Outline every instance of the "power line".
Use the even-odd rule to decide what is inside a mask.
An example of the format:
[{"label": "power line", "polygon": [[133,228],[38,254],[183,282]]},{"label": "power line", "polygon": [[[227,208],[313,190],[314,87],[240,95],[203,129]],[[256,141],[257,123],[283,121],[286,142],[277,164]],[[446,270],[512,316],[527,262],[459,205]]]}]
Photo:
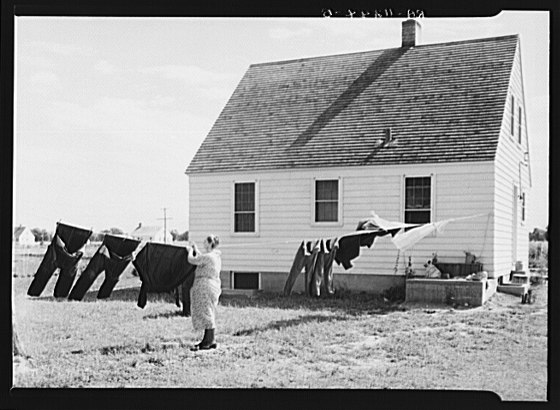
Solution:
[{"label": "power line", "polygon": [[164,217],[162,218],[157,218],[158,220],[162,220],[163,218],[164,224],[164,243],[166,243],[166,241],[167,235],[166,237],[167,230],[166,225],[167,227],[167,219],[174,219],[170,217],[167,217],[167,208],[165,207],[163,208],[162,208],[164,212]]}]

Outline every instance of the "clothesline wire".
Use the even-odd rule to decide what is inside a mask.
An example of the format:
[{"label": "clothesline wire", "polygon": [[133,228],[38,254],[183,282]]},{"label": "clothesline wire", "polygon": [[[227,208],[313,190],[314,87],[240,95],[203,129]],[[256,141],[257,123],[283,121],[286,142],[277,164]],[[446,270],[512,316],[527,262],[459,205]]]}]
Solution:
[{"label": "clothesline wire", "polygon": [[[254,245],[257,245],[262,248],[263,243],[257,242],[243,242],[245,243],[225,244],[220,245],[221,250],[222,249],[246,247]],[[344,234],[339,236],[333,235],[332,238],[338,237],[339,238],[356,235],[369,234],[378,231],[385,231],[382,229],[375,230],[367,230],[355,231]],[[275,241],[267,242],[268,245],[289,244],[294,244],[304,242],[306,241],[302,239],[294,240]],[[462,217],[449,219],[449,221],[456,221],[478,217],[488,215],[490,218],[491,212],[485,213]],[[99,234],[109,235],[126,238],[135,239],[125,234],[115,234],[104,232],[97,232],[92,230],[92,233]],[[486,236],[487,232],[488,222],[487,223],[483,247],[485,246]],[[423,224],[419,224],[416,226],[420,226]],[[67,223],[59,221],[64,224]]]}]

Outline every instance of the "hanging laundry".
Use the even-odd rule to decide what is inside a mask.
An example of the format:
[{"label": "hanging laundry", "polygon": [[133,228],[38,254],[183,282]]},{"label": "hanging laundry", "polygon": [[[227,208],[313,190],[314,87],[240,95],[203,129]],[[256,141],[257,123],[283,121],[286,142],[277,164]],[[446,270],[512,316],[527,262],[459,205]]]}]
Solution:
[{"label": "hanging laundry", "polygon": [[[132,262],[138,273],[142,283],[138,299],[138,306],[144,308],[147,302],[147,293],[156,293],[169,292],[175,289],[181,284],[185,287],[194,280],[194,274],[196,266],[189,263],[187,259],[188,254],[186,248],[167,244],[154,243],[148,242],[137,255],[134,261]],[[182,301],[184,306],[186,302],[190,307],[190,298]],[[190,293],[184,290],[183,295]],[[192,276],[192,280],[187,280]]]},{"label": "hanging laundry", "polygon": [[68,294],[76,276],[79,262],[83,255],[83,252],[79,251],[85,244],[93,231],[61,223],[57,223],[57,227],[53,238],[33,279],[27,292],[28,296],[40,296],[52,276],[57,269],[61,269],[60,270],[54,291],[54,297],[66,297]]},{"label": "hanging laundry", "polygon": [[422,239],[427,236],[435,232],[442,232],[444,227],[454,219],[452,219],[442,221],[433,223],[425,224],[419,227],[417,227],[406,232],[403,230],[395,235],[392,239],[392,241],[397,248],[402,251],[406,250],[413,246]]},{"label": "hanging laundry", "polygon": [[320,239],[319,242],[316,259],[309,279],[309,296],[320,296],[321,292],[321,288],[323,284],[324,265],[325,253],[325,244],[323,239]]},{"label": "hanging laundry", "polygon": [[367,219],[361,220],[358,225],[357,230],[375,230],[380,229],[389,232],[394,236],[402,227],[406,229],[416,227],[421,225],[419,224],[415,224],[405,223],[399,222],[389,221],[380,217],[373,211],[371,211],[371,217]]},{"label": "hanging laundry", "polygon": [[339,247],[338,238],[328,239],[325,243],[325,251],[323,273],[324,295],[333,295],[335,292],[334,288],[333,265],[334,260]]},{"label": "hanging laundry", "polygon": [[88,290],[101,272],[105,271],[105,278],[97,294],[97,298],[104,299],[109,298],[121,275],[124,270],[133,259],[133,253],[137,248],[141,241],[134,239],[106,234],[101,245],[96,252],[72,289],[68,298],[72,300],[82,300]]},{"label": "hanging laundry", "polygon": [[308,242],[303,241],[299,247],[294,258],[294,260],[284,287],[284,295],[289,295],[297,278],[303,269],[305,270],[304,286],[306,295],[309,291],[309,281],[312,275],[319,248],[320,241]]},{"label": "hanging laundry", "polygon": [[346,270],[351,268],[353,266],[351,261],[360,255],[360,247],[364,246],[371,247],[376,237],[386,235],[387,231],[378,230],[376,231],[360,231],[342,236],[338,241],[338,249],[334,259],[338,264],[343,266]]},{"label": "hanging laundry", "polygon": [[334,295],[334,288],[332,268],[335,255],[338,249],[338,238],[333,238],[335,239],[320,240],[320,246],[313,270],[313,273],[310,284],[310,294],[313,296],[321,296],[321,291],[323,295]]}]

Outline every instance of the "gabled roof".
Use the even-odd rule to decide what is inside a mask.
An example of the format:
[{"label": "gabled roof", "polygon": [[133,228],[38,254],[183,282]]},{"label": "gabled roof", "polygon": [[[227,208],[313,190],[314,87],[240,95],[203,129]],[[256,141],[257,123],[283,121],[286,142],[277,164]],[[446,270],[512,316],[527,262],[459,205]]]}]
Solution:
[{"label": "gabled roof", "polygon": [[[188,167],[187,174],[205,172],[295,168],[494,160],[513,62],[518,42],[518,35],[500,37],[416,46],[251,65],[240,82]],[[389,127],[395,142],[385,146],[380,143]]]},{"label": "gabled roof", "polygon": [[28,227],[23,226],[19,226],[15,228],[14,229],[13,238],[17,240],[21,235],[27,228]]}]

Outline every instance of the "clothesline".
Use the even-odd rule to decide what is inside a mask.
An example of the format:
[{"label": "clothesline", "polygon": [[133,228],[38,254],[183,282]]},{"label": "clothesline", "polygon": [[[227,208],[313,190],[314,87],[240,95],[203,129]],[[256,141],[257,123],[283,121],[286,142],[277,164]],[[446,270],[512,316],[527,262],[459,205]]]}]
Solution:
[{"label": "clothesline", "polygon": [[[443,221],[427,223],[428,224],[420,224],[400,223],[404,228],[415,228],[428,225],[432,225],[440,223],[456,222],[462,220],[470,219],[482,216],[490,216],[492,212],[482,213],[469,216],[454,218]],[[241,243],[225,244],[220,245],[220,249],[240,248],[254,246],[259,246],[262,250],[263,244],[262,242],[245,242]],[[370,234],[377,231],[381,232],[385,230],[380,228],[378,229],[369,229],[349,232],[342,235],[332,235],[333,238],[336,237],[340,238],[350,236]],[[303,239],[298,239],[296,240],[268,241],[265,243],[268,245],[297,244],[301,243]],[[100,232],[92,231],[96,234],[108,234],[114,236],[126,238],[133,238],[129,235],[125,234],[115,234],[98,231]],[[390,222],[392,225],[393,230],[399,223]],[[70,225],[62,220],[57,222]],[[78,228],[88,229],[72,224],[71,226],[80,227]],[[389,222],[384,220],[380,218],[379,219],[384,222]],[[415,230],[412,229],[408,232]]]}]

